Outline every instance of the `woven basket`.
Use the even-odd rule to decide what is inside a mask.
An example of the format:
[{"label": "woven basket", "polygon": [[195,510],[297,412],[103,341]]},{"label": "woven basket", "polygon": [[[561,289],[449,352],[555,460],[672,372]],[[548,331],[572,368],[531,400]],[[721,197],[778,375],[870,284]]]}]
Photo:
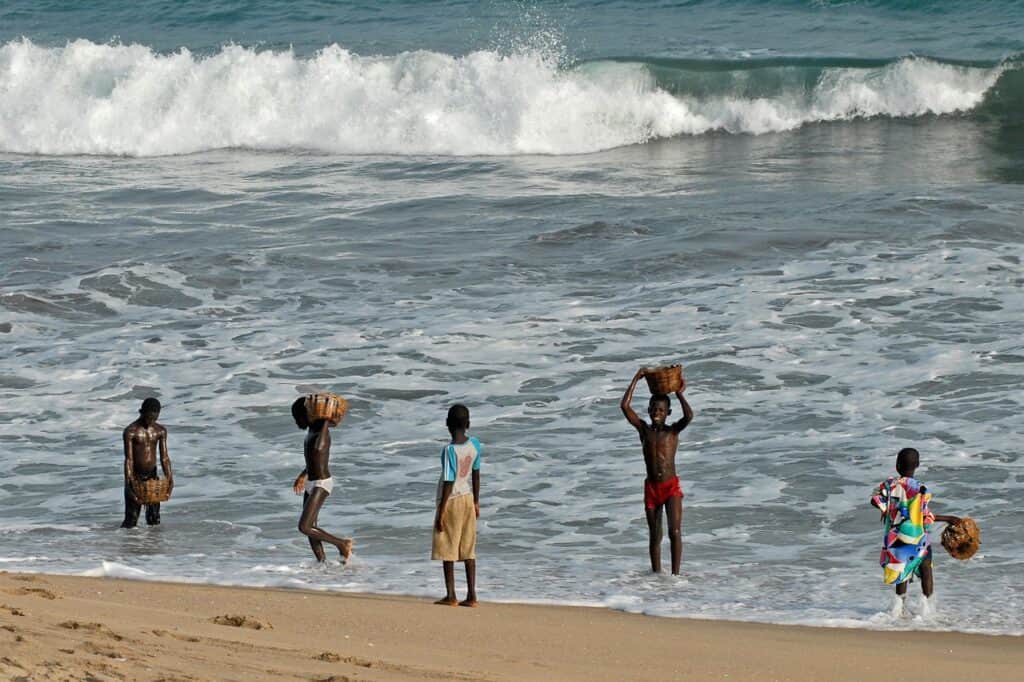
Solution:
[{"label": "woven basket", "polygon": [[150,479],[145,481],[133,481],[132,486],[133,492],[142,504],[146,505],[159,503],[167,501],[170,497],[170,493],[167,479]]},{"label": "woven basket", "polygon": [[961,560],[966,560],[972,557],[977,551],[980,545],[980,530],[974,520],[969,517],[964,517],[955,522],[947,525],[942,534],[941,539],[942,545],[953,558]]},{"label": "woven basket", "polygon": [[656,368],[646,372],[644,376],[646,380],[651,393],[654,395],[665,395],[677,392],[684,387],[683,381],[682,366],[678,364],[669,366]]},{"label": "woven basket", "polygon": [[340,396],[333,394],[323,393],[321,394],[311,394],[306,397],[305,402],[308,418],[311,423],[322,420],[326,420],[333,425],[339,424],[346,415],[348,408],[348,402]]}]

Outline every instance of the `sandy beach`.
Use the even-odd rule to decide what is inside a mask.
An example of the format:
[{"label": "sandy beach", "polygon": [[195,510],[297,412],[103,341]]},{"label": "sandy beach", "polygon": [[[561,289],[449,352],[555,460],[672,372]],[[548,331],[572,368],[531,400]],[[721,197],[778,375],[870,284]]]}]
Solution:
[{"label": "sandy beach", "polygon": [[893,674],[899,648],[899,667],[931,680],[1019,680],[1024,666],[1024,648],[1020,637],[921,632],[904,633],[657,618],[592,608],[484,603],[479,609],[441,607],[417,598],[142,582],[111,579],[1,573],[0,586],[0,678],[10,680],[433,680],[864,680]]}]

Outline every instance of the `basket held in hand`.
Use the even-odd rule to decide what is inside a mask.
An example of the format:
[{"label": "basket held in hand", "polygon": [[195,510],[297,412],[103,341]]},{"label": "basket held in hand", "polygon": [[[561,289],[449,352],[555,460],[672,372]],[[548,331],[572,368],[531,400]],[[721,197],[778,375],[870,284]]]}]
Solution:
[{"label": "basket held in hand", "polygon": [[656,368],[646,372],[644,376],[646,380],[651,393],[654,395],[665,395],[674,393],[683,388],[683,381],[682,366],[678,364],[669,366]]},{"label": "basket held in hand", "polygon": [[167,501],[170,496],[170,491],[167,479],[151,479],[144,481],[132,481],[132,489],[134,493],[139,500],[140,504],[147,505],[159,503]]},{"label": "basket held in hand", "polygon": [[311,423],[321,420],[326,420],[335,426],[341,422],[348,410],[348,402],[340,396],[327,393],[309,394],[305,400],[307,415]]},{"label": "basket held in hand", "polygon": [[974,520],[969,517],[963,517],[957,521],[947,525],[942,534],[941,539],[942,545],[952,557],[961,560],[966,560],[973,556],[980,546],[980,530]]}]

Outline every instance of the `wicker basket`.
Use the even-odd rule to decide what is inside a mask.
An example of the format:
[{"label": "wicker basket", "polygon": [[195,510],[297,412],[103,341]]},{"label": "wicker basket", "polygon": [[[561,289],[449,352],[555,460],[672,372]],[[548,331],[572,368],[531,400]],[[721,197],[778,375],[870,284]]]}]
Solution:
[{"label": "wicker basket", "polygon": [[308,418],[311,423],[322,420],[326,420],[333,425],[339,424],[346,415],[348,408],[348,402],[340,396],[334,394],[323,393],[307,395],[305,403]]},{"label": "wicker basket", "polygon": [[142,505],[146,505],[155,504],[167,501],[170,496],[170,491],[167,479],[151,479],[144,481],[132,481],[132,490]]},{"label": "wicker basket", "polygon": [[684,385],[681,365],[677,364],[669,366],[656,368],[646,372],[644,376],[650,390],[653,395],[665,395],[677,392],[682,389]]},{"label": "wicker basket", "polygon": [[942,545],[953,558],[964,560],[971,558],[977,551],[980,545],[980,530],[974,520],[969,517],[963,517],[957,521],[947,525],[942,534],[941,539]]}]

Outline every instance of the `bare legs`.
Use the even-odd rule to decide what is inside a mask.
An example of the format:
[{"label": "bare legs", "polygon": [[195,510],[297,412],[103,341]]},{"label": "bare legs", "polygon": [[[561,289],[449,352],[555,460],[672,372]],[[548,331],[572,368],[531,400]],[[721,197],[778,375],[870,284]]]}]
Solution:
[{"label": "bare legs", "polygon": [[434,603],[442,605],[456,606],[458,602],[455,590],[454,565],[455,561],[442,561],[443,572],[446,590],[446,595]]},{"label": "bare legs", "polygon": [[318,527],[318,514],[328,494],[323,488],[315,488],[309,493],[305,493],[303,510],[298,525],[298,530],[307,536],[314,554],[319,562],[323,562],[326,558],[323,547],[324,541],[337,548],[343,560],[347,560],[351,554],[352,540],[347,538],[339,538],[330,534]]},{"label": "bare legs", "polygon": [[922,563],[920,569],[922,585],[922,591],[925,597],[929,598],[932,596],[934,588],[934,583],[931,560],[927,560]]},{"label": "bare legs", "polygon": [[454,565],[455,561],[443,561],[443,569],[446,591],[446,596],[434,603],[438,604],[454,606],[458,605],[468,607],[477,607],[478,603],[475,588],[475,560],[466,560],[465,562],[467,585],[467,598],[463,601],[458,603],[455,588]]},{"label": "bare legs", "polygon": [[679,575],[681,569],[682,547],[681,527],[682,515],[682,497],[672,497],[665,503],[668,521],[670,543],[672,558],[672,575]]},{"label": "bare legs", "polygon": [[477,596],[475,590],[475,560],[466,560],[465,564],[467,584],[467,596],[465,600],[460,602],[460,606],[470,607],[474,607],[478,606]]},{"label": "bare legs", "polygon": [[[920,572],[922,591],[925,597],[929,598],[932,596],[934,588],[934,582],[931,559],[927,559],[920,564]],[[901,583],[896,586],[896,594],[902,597],[906,595],[910,580]]]},{"label": "bare legs", "polygon": [[661,571],[661,558],[660,549],[662,538],[662,506],[658,506],[653,509],[645,509],[647,521],[649,529],[649,551],[652,571],[656,573]]},{"label": "bare legs", "polygon": [[661,555],[660,550],[662,538],[662,509],[664,508],[668,521],[670,545],[672,558],[672,575],[680,575],[682,552],[681,525],[682,513],[682,497],[672,497],[665,504],[652,509],[645,509],[650,535],[649,549],[652,571],[656,573],[661,572]]}]

